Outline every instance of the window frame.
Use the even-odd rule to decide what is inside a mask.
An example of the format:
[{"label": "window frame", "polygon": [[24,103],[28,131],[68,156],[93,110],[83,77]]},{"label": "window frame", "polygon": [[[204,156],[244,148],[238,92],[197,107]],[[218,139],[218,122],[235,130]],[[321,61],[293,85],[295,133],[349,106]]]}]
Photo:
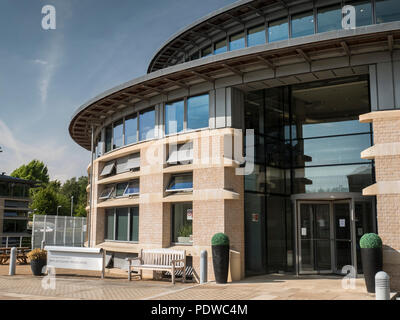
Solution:
[{"label": "window frame", "polygon": [[[175,216],[174,211],[175,205],[180,204],[190,204],[192,209],[191,209],[193,214],[193,201],[184,201],[186,202],[181,202],[171,203],[170,215],[171,227],[170,233],[171,237],[170,241],[171,243],[171,245],[176,245],[193,246],[194,242],[193,240],[190,242],[176,242],[174,241],[175,235],[174,224],[175,226]],[[193,217],[192,219],[192,238],[193,236]]]},{"label": "window frame", "polygon": [[[117,220],[117,209],[119,208],[108,208],[105,213],[104,234],[104,241],[108,242],[112,242],[135,243],[139,243],[139,233],[140,235],[139,220],[138,222],[137,228],[138,240],[132,240],[131,237],[131,231],[132,218],[133,214],[132,212],[134,208],[137,208],[137,213],[138,219],[140,219],[140,214],[139,207],[140,206],[136,205],[135,206],[131,206],[119,207],[120,209],[127,208],[128,210],[127,230],[127,236],[128,240],[118,240],[116,239],[117,235],[117,229],[118,225]],[[109,239],[107,238],[108,230],[108,221],[107,216],[113,216],[113,228],[112,232],[113,234],[113,239]]]},{"label": "window frame", "polygon": [[[193,176],[193,172],[184,172],[186,173],[172,174],[169,180],[169,182],[166,188],[165,192],[169,193],[180,192],[193,192]],[[175,178],[182,176],[191,176],[192,178],[191,183],[192,181],[192,187],[190,188],[171,189],[171,187],[175,181]]]},{"label": "window frame", "polygon": [[[114,192],[115,186],[116,185],[106,185],[99,196],[99,200],[107,200],[111,198],[112,198],[112,193]],[[107,189],[110,189],[110,193],[109,191],[108,196],[103,195]]]}]

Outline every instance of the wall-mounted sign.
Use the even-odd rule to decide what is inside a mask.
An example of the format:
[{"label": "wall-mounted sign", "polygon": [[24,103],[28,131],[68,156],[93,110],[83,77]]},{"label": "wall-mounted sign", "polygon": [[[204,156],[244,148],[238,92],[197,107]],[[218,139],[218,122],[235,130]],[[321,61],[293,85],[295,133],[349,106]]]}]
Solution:
[{"label": "wall-mounted sign", "polygon": [[193,220],[193,213],[192,209],[187,209],[187,220]]},{"label": "wall-mounted sign", "polygon": [[345,227],[346,225],[346,220],[344,219],[339,219],[339,226],[341,227]]},{"label": "wall-mounted sign", "polygon": [[259,214],[257,213],[253,213],[252,216],[252,222],[259,222]]},{"label": "wall-mounted sign", "polygon": [[303,236],[307,236],[307,228],[301,228],[301,235]]}]

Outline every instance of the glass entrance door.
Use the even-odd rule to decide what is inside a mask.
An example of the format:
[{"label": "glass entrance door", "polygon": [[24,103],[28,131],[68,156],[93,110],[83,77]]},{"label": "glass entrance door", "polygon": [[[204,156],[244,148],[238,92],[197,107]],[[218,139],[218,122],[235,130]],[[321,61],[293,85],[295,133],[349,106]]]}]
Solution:
[{"label": "glass entrance door", "polygon": [[331,230],[330,207],[329,203],[317,203],[300,203],[299,220],[299,238],[300,240],[299,253],[300,273],[332,273],[331,252],[331,238],[330,240]]},{"label": "glass entrance door", "polygon": [[342,268],[346,265],[352,265],[353,260],[352,251],[352,232],[351,209],[351,204],[350,200],[344,200],[342,201],[300,201],[298,205],[298,235],[299,273],[305,274],[326,273],[342,273]]},{"label": "glass entrance door", "polygon": [[334,232],[334,249],[335,266],[334,271],[337,273],[341,273],[344,266],[348,265],[352,265],[352,253],[351,230],[350,207],[350,201],[346,201],[342,202],[333,202],[333,210]]}]

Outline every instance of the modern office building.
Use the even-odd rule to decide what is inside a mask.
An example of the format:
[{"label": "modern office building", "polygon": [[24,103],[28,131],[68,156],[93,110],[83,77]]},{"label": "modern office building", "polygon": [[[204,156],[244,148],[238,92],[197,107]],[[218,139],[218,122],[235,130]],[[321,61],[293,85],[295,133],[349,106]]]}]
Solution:
[{"label": "modern office building", "polygon": [[[121,256],[138,253],[141,248],[185,248],[195,271],[199,273],[199,258],[201,250],[209,251],[209,275],[213,276],[210,246],[211,237],[217,232],[224,232],[230,237],[235,278],[267,273],[329,274],[342,272],[344,266],[352,265],[361,274],[359,239],[366,232],[378,232],[384,241],[385,270],[392,276],[392,287],[400,289],[400,108],[400,4],[398,0],[371,0],[349,1],[325,0],[242,0],[210,14],[181,30],[165,42],[151,59],[146,75],[113,88],[94,98],[79,108],[73,116],[69,129],[71,136],[78,144],[94,153],[92,184],[91,209],[89,217],[90,243]],[[353,20],[352,7],[355,13],[355,28],[348,28]]]},{"label": "modern office building", "polygon": [[29,192],[30,188],[34,186],[35,182],[8,176],[3,173],[0,177],[0,246],[4,247],[25,245],[30,246],[30,239],[31,235],[27,230],[29,206],[30,202]]}]

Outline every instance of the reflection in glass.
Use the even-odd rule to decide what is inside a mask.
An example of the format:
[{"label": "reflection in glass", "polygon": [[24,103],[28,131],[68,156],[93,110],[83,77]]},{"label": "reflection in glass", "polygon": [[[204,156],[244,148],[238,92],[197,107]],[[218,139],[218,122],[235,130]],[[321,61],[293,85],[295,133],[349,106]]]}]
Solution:
[{"label": "reflection in glass", "polygon": [[139,240],[138,235],[139,237],[139,207],[134,207],[130,208],[130,241],[137,241]]},{"label": "reflection in glass", "polygon": [[372,184],[372,168],[370,164],[364,165],[347,165],[331,166],[313,167],[299,168],[294,170],[293,193],[333,192],[361,192],[362,189]]},{"label": "reflection in glass", "polygon": [[119,147],[123,146],[123,120],[118,120],[120,121],[115,122],[113,128],[113,149],[119,148]]},{"label": "reflection in glass", "polygon": [[245,209],[245,249],[246,275],[265,273],[266,269],[266,248],[265,205],[266,196],[263,194],[245,193],[244,207]]},{"label": "reflection in glass", "polygon": [[310,166],[334,164],[341,164],[365,162],[370,162],[366,159],[361,159],[360,153],[371,146],[371,138],[370,134],[362,134],[360,135],[341,136],[337,137],[321,138],[298,140],[294,140],[293,143],[295,166]]},{"label": "reflection in glass", "polygon": [[314,16],[312,11],[308,12],[295,15],[292,16],[291,29],[291,34],[292,38],[293,38],[310,35],[314,34]]},{"label": "reflection in glass", "polygon": [[117,224],[116,233],[116,240],[124,241],[128,241],[128,213],[129,209],[127,208],[117,208],[116,211],[116,220]]},{"label": "reflection in glass", "polygon": [[261,165],[255,164],[254,169],[252,173],[246,176],[245,183],[245,190],[248,191],[265,192],[265,167]]},{"label": "reflection in glass", "polygon": [[184,113],[184,101],[182,100],[174,102],[170,103],[165,104],[165,134],[169,134],[176,133],[183,131]]},{"label": "reflection in glass", "polygon": [[318,24],[318,32],[325,32],[334,30],[338,30],[342,29],[341,21],[342,19],[342,14],[341,7],[339,6],[331,6],[333,7],[321,8],[323,9],[318,9],[318,14],[317,18]]},{"label": "reflection in glass", "polygon": [[388,22],[399,21],[400,19],[400,9],[399,0],[376,0],[376,23],[383,23]]},{"label": "reflection in glass", "polygon": [[112,240],[114,240],[114,210],[107,209],[106,212],[106,235],[105,239]]},{"label": "reflection in glass", "polygon": [[266,42],[266,37],[265,26],[263,25],[261,25],[256,27],[248,29],[248,33],[247,38],[248,47],[254,46],[267,43]]},{"label": "reflection in glass", "polygon": [[112,128],[111,126],[107,126],[105,130],[105,152],[111,151],[112,147]]},{"label": "reflection in glass", "polygon": [[209,126],[209,95],[208,94],[204,95],[198,96],[188,98],[187,103],[187,129],[190,130],[202,128],[205,128]]},{"label": "reflection in glass", "polygon": [[131,116],[130,116],[125,119],[125,144],[128,145],[137,142],[137,118],[136,114]]},{"label": "reflection in glass", "polygon": [[215,47],[214,54],[217,54],[222,53],[227,51],[227,46],[226,39],[222,39],[224,40],[215,43]]},{"label": "reflection in glass", "polygon": [[212,55],[212,47],[210,46],[208,47],[207,47],[201,50],[201,55],[202,57],[206,57]]},{"label": "reflection in glass", "polygon": [[230,37],[230,42],[229,44],[231,52],[233,50],[241,49],[245,47],[245,40],[244,33],[242,32],[231,36]]},{"label": "reflection in glass", "polygon": [[348,4],[354,6],[356,10],[356,27],[358,27],[372,24],[372,5],[370,0],[362,0],[360,1],[346,2],[346,6]]},{"label": "reflection in glass", "polygon": [[154,108],[152,108],[140,112],[139,119],[139,137],[140,141],[146,140],[155,138],[154,137],[155,117],[155,112]]},{"label": "reflection in glass", "polygon": [[285,19],[283,19],[272,22],[269,23],[268,34],[268,41],[271,42],[284,40],[288,39],[289,35],[288,22],[286,17]]},{"label": "reflection in glass", "polygon": [[172,242],[179,243],[192,244],[192,223],[193,219],[192,210],[192,203],[176,203],[172,205],[172,220],[173,224],[172,233]]}]

